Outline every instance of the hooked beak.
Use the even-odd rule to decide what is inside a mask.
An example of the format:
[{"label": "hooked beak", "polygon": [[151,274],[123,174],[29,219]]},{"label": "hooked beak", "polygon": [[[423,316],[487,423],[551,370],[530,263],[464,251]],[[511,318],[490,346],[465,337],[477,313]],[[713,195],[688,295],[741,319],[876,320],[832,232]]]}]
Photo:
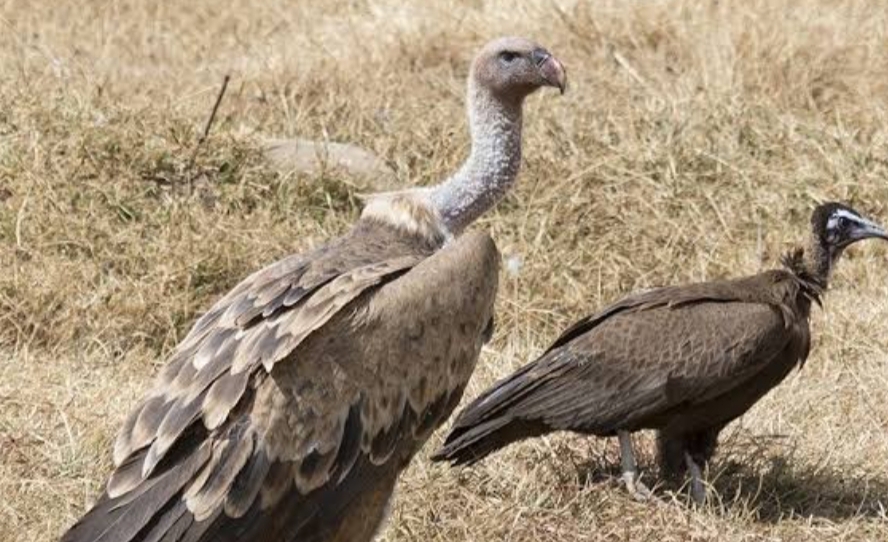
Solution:
[{"label": "hooked beak", "polygon": [[878,238],[888,241],[888,232],[881,226],[873,222],[864,219],[857,222],[849,237],[851,242],[857,241],[870,238]]},{"label": "hooked beak", "polygon": [[535,49],[532,53],[532,57],[543,79],[547,85],[555,87],[559,89],[561,94],[564,94],[567,85],[566,72],[562,63],[547,51],[543,49]]}]

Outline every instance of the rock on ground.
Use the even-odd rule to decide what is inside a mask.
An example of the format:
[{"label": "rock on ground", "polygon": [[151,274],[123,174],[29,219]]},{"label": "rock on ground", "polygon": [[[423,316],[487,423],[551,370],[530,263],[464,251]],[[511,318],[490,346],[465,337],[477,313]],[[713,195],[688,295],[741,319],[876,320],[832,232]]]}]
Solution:
[{"label": "rock on ground", "polygon": [[273,167],[284,173],[297,172],[311,175],[326,170],[332,170],[343,174],[348,178],[343,181],[353,183],[359,190],[384,191],[394,188],[396,179],[395,172],[373,153],[358,146],[347,143],[316,141],[300,138],[293,139],[266,139],[263,144],[263,153]]}]

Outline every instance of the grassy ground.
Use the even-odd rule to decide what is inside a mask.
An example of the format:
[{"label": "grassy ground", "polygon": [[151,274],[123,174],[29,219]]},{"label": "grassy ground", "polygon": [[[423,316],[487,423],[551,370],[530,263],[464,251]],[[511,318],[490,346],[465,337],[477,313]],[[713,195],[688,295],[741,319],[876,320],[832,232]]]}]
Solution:
[{"label": "grassy ground", "polygon": [[[539,0],[522,3],[470,0],[420,7],[393,0],[209,1],[188,2],[0,0],[0,508],[0,541],[50,541],[85,510],[109,470],[111,440],[120,422],[198,313],[253,268],[342,232],[360,211],[354,189],[337,174],[290,175],[271,172],[257,151],[261,136],[299,136],[355,142],[381,155],[405,185],[429,183],[446,175],[467,153],[462,89],[470,55],[488,38],[505,33],[534,36],[567,64],[572,88],[562,99],[545,92],[528,101],[526,157],[517,191],[477,226],[491,231],[505,255],[523,260],[519,273],[502,275],[497,335],[484,353],[467,397],[531,358],[568,322],[636,288],[756,272],[775,263],[782,251],[805,237],[808,213],[817,200],[840,199],[888,222],[888,10],[869,0],[586,2]],[[842,262],[823,310],[814,314],[814,352],[806,367],[730,428],[710,475],[720,498],[702,510],[691,510],[680,497],[642,505],[629,499],[611,479],[618,463],[615,442],[558,435],[513,447],[472,469],[454,470],[427,462],[428,449],[404,476],[384,541],[758,540],[888,540],[888,316],[885,247],[871,244],[854,248]],[[192,150],[225,73],[233,76],[213,134],[189,168]],[[648,434],[638,438],[648,481],[653,470],[652,441]]]}]

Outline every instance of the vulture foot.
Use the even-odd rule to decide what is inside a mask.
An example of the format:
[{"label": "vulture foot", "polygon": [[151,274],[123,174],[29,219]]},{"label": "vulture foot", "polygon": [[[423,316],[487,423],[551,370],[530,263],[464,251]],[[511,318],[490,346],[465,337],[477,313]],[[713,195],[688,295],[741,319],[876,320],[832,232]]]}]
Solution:
[{"label": "vulture foot", "polygon": [[624,472],[622,478],[628,492],[634,499],[640,502],[645,502],[649,500],[653,497],[653,492],[643,483],[637,477],[637,473]]},{"label": "vulture foot", "polygon": [[617,435],[619,441],[621,457],[622,478],[628,492],[638,501],[648,501],[653,495],[652,491],[643,484],[639,479],[637,463],[635,459],[630,434],[625,431],[619,431]]}]

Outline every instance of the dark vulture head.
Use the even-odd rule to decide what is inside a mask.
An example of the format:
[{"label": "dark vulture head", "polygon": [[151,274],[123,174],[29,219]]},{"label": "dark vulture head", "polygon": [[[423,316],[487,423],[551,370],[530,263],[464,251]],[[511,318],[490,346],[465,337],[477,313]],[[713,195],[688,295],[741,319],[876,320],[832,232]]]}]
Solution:
[{"label": "dark vulture head", "polygon": [[882,227],[848,206],[837,202],[830,202],[818,206],[813,212],[811,220],[812,231],[815,241],[819,246],[822,258],[826,259],[827,270],[833,266],[845,248],[858,241],[870,238],[877,238],[888,240],[888,232]]},{"label": "dark vulture head", "polygon": [[888,240],[888,232],[882,227],[848,206],[837,202],[830,202],[818,206],[813,212],[811,222],[813,231],[824,245],[837,248],[844,248],[857,241],[870,238],[879,238]]},{"label": "dark vulture head", "polygon": [[565,70],[561,62],[545,49],[528,39],[517,37],[504,37],[489,42],[474,59],[472,66],[472,77],[475,83],[487,89],[494,95],[501,99],[522,101],[526,96],[543,86],[557,87],[563,94],[567,83]]}]

